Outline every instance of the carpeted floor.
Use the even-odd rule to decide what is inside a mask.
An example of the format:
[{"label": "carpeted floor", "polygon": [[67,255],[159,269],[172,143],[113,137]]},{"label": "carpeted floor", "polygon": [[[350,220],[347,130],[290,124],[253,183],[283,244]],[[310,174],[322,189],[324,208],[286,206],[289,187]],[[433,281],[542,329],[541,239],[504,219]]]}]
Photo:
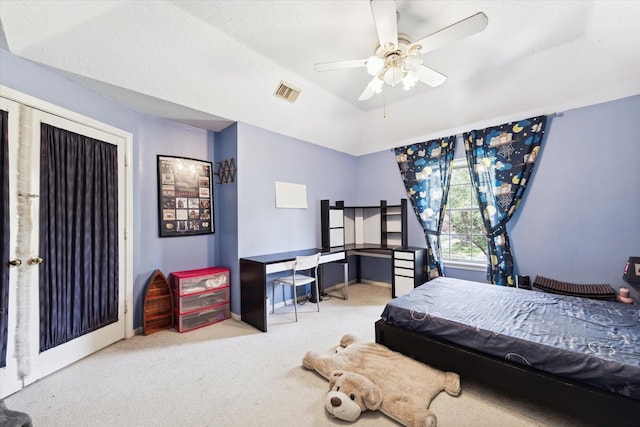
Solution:
[{"label": "carpeted floor", "polygon": [[[36,427],[77,426],[174,426],[183,425],[206,426],[341,426],[349,423],[328,418],[324,410],[324,396],[328,389],[328,382],[315,373],[301,368],[302,356],[309,350],[325,351],[337,345],[341,336],[349,332],[364,340],[374,341],[374,325],[390,295],[390,288],[364,284],[349,286],[350,299],[329,298],[321,303],[321,311],[316,313],[314,304],[299,305],[299,322],[294,324],[291,305],[277,309],[277,313],[269,316],[269,333],[263,333],[243,323],[230,319],[214,325],[182,334],[169,330],[148,336],[138,336],[115,344],[49,376],[4,399],[9,408],[29,413]],[[524,401],[519,401],[462,378],[462,394],[457,398],[441,393],[430,405],[438,417],[438,426],[560,426],[589,425],[582,420],[576,420]],[[379,412],[367,412],[356,422],[358,426],[398,426]]]}]

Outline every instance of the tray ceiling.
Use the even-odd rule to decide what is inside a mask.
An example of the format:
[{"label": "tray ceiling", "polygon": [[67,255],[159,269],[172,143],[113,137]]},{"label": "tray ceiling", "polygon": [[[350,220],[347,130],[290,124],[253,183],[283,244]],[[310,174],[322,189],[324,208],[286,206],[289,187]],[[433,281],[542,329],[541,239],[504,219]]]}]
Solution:
[{"label": "tray ceiling", "polygon": [[[128,107],[144,113],[216,131],[238,121],[354,155],[360,155],[506,121],[608,101],[640,93],[640,1],[397,1],[398,29],[415,40],[476,13],[485,12],[489,21],[486,30],[423,55],[424,63],[449,77],[436,89],[420,84],[407,93],[401,88],[384,87],[383,93],[363,102],[357,99],[371,77],[361,68],[324,72],[313,71],[314,63],[366,58],[372,54],[378,37],[367,0],[339,1],[24,1],[2,0],[0,7],[0,44],[11,53],[41,64]],[[273,95],[282,82],[301,90],[294,104]]]}]

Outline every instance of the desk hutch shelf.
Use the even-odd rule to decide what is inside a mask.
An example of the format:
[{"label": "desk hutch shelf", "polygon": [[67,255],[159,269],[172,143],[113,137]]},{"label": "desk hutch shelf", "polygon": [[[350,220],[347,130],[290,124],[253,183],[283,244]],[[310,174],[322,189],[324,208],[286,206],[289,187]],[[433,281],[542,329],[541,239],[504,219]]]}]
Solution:
[{"label": "desk hutch shelf", "polygon": [[331,206],[329,200],[321,200],[321,230],[322,248],[328,248],[356,244],[375,244],[387,248],[407,246],[408,239],[407,226],[407,199],[401,199],[400,205],[388,205],[385,200],[381,200],[378,206],[345,206],[343,201],[337,201],[335,205]]},{"label": "desk hutch shelf", "polygon": [[426,270],[426,248],[408,247],[407,212],[407,199],[401,199],[400,205],[389,205],[385,200],[381,200],[379,206],[345,206],[343,201],[338,201],[332,206],[328,200],[321,200],[321,233],[323,250],[329,250],[343,247],[347,250],[347,254],[356,256],[356,280],[360,281],[361,275],[360,257],[365,256],[374,257],[391,258],[392,274],[392,296],[397,297],[420,285],[426,281],[428,276]]}]

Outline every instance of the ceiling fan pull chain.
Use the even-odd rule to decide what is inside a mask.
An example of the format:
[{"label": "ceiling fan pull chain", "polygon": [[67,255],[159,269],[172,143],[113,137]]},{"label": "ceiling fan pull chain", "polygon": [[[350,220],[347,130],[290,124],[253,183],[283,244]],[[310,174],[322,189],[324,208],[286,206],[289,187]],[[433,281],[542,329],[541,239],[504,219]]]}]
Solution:
[{"label": "ceiling fan pull chain", "polygon": [[383,108],[383,118],[387,118],[386,101],[384,94],[382,94]]}]

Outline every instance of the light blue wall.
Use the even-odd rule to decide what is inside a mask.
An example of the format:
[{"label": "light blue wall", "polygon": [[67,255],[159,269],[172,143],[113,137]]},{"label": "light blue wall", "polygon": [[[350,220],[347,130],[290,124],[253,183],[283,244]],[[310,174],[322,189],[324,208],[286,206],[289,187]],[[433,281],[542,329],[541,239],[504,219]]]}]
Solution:
[{"label": "light blue wall", "polygon": [[142,326],[142,306],[146,284],[154,269],[159,269],[167,276],[170,272],[212,265],[216,262],[215,235],[163,238],[158,237],[157,161],[157,154],[182,156],[214,161],[213,136],[206,131],[143,115],[121,106],[40,66],[0,49],[0,84],[131,133],[133,137],[133,160],[133,182],[128,184],[133,187],[133,229],[130,234],[133,239],[133,287],[134,327]]},{"label": "light blue wall", "polygon": [[623,269],[629,256],[640,256],[640,135],[637,130],[640,113],[640,95],[606,103],[568,111],[552,119],[533,178],[520,210],[512,220],[511,235],[518,271],[532,277],[539,275],[577,283],[609,283],[615,288],[626,285],[622,278]]},{"label": "light blue wall", "polygon": [[[640,117],[640,95],[614,101],[568,111],[550,120],[540,156],[527,193],[518,211],[508,226],[518,273],[532,276],[539,275],[577,283],[609,283],[615,288],[628,285],[620,278],[628,256],[640,254],[640,139],[636,124]],[[373,201],[379,198],[393,200],[405,196],[393,154],[385,151],[358,158],[357,194],[361,202]],[[464,279],[485,281],[486,273],[447,268],[447,275]],[[409,222],[410,245],[424,245],[424,238],[417,220]]]},{"label": "light blue wall", "polygon": [[[140,114],[136,135],[139,141],[138,159],[134,167],[134,179],[138,185],[138,193],[133,195],[140,203],[138,209],[134,206],[134,216],[138,222],[134,226],[134,305],[136,309],[136,327],[142,324],[142,305],[144,301],[144,290],[148,279],[156,269],[160,269],[169,279],[170,272],[201,268],[216,265],[217,261],[215,247],[217,236],[213,234],[179,237],[159,238],[158,219],[157,155],[179,156],[214,162],[214,148],[213,135],[204,130],[182,125],[168,121],[155,119]],[[218,187],[214,184],[214,203]]]},{"label": "light blue wall", "polygon": [[[355,200],[356,161],[355,157],[239,122],[237,135],[238,155],[238,206],[237,225],[238,257],[284,252],[292,250],[321,247],[320,222],[320,203],[321,199],[338,200]],[[307,195],[307,209],[280,209],[275,207],[275,181],[306,185]],[[342,268],[337,265],[327,265],[323,270],[325,283],[330,284],[342,282]],[[232,298],[232,312],[240,313],[239,289],[236,298]],[[267,293],[271,296],[271,280],[276,276],[269,276]],[[279,291],[274,298],[276,303],[283,299]],[[292,297],[287,289],[286,299]]]},{"label": "light blue wall", "polygon": [[[358,173],[356,179],[356,195],[357,199],[354,204],[347,200],[346,204],[363,205],[379,205],[380,200],[386,200],[388,204],[399,204],[402,198],[407,198],[406,190],[392,150],[384,151],[358,157],[356,161]],[[409,201],[408,214],[408,245],[413,246],[424,247],[426,243],[421,225],[417,219]]]},{"label": "light blue wall", "polygon": [[[231,291],[230,297],[233,313],[240,314],[240,299],[238,249],[238,184],[239,174],[236,175],[232,183],[216,184],[215,201],[217,246],[216,251],[218,258],[216,265],[226,267],[230,269]],[[237,140],[238,126],[234,125],[216,134],[215,145],[216,160],[220,161],[232,158],[237,167]],[[214,180],[219,183],[218,178]]]},{"label": "light blue wall", "polygon": [[[238,258],[247,256],[320,246],[319,204],[322,199],[356,205],[378,204],[381,199],[394,204],[406,195],[392,151],[388,150],[360,157],[355,157],[245,124],[239,124],[217,134],[138,114],[63,78],[48,70],[0,49],[0,84],[133,133],[133,225],[134,259],[133,263],[135,326],[141,326],[141,307],[145,285],[153,270],[160,269],[166,274],[172,271],[215,265],[228,266],[232,272],[232,312],[240,313]],[[517,267],[520,273],[533,276],[537,274],[575,282],[605,282],[617,287],[623,285],[621,275],[627,256],[640,254],[640,205],[638,187],[640,180],[640,141],[634,126],[640,116],[640,95],[612,102],[569,111],[551,120],[532,184],[519,211],[510,226]],[[234,157],[238,168],[235,184],[214,185],[216,225],[216,235],[164,238],[158,238],[156,158],[158,154],[183,156],[213,161]],[[307,185],[308,209],[275,209],[275,180]],[[409,210],[409,245],[425,246],[421,226]],[[484,273],[447,269],[450,276],[483,281]],[[390,281],[390,277],[378,272],[388,268],[374,269],[372,280]],[[337,267],[327,275],[340,278],[341,270]]]},{"label": "light blue wall", "polygon": [[[239,124],[217,134],[140,114],[111,101],[36,64],[0,50],[0,84],[132,133],[133,137],[133,252],[134,328],[142,325],[142,304],[147,281],[156,268],[168,276],[169,272],[215,265],[228,266],[231,270],[231,290],[232,312],[240,314],[238,257],[320,246],[319,207],[320,199],[355,200],[355,157],[244,124]],[[157,154],[191,157],[214,162],[233,157],[238,168],[235,183],[216,185],[214,189],[216,235],[159,238],[157,212]],[[307,185],[308,209],[275,209],[275,180]],[[330,268],[326,277],[333,277]],[[221,151],[214,156],[214,149]]]},{"label": "light blue wall", "polygon": [[[321,247],[320,224],[320,200],[354,200],[356,193],[355,189],[356,161],[352,156],[268,131],[241,122],[238,126],[238,243],[239,257],[282,252],[298,249]],[[275,204],[275,181],[306,185],[308,209],[276,209]]]}]

